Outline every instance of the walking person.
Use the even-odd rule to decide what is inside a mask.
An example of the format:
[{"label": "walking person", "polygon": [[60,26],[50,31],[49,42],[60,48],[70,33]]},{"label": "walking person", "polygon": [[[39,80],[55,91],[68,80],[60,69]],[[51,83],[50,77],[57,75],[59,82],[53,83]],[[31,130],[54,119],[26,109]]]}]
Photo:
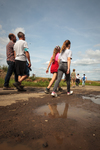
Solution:
[{"label": "walking person", "polygon": [[85,74],[83,74],[82,79],[82,86],[85,86],[85,81],[87,80],[87,76],[86,78]]},{"label": "walking person", "polygon": [[[54,49],[53,54],[51,58],[47,68],[46,73],[48,73],[49,69],[50,65],[51,66],[50,71],[53,75],[53,76],[50,82],[49,83],[48,87],[46,87],[45,92],[46,94],[50,93],[50,89],[52,85],[57,78],[57,74],[59,65],[58,63],[58,59],[60,52],[60,48],[61,50],[60,46],[56,46]],[[58,91],[62,91],[62,89],[58,84]]]},{"label": "walking person", "polygon": [[75,85],[76,77],[75,69],[73,69],[73,72],[71,74],[71,80],[72,86],[74,89]]},{"label": "walking person", "polygon": [[80,77],[81,78],[79,74],[77,74],[76,79],[76,86],[79,86],[80,81]]},{"label": "walking person", "polygon": [[26,70],[26,66],[27,60],[28,58],[28,67],[31,67],[30,55],[29,55],[27,42],[25,40],[25,34],[21,32],[20,32],[17,34],[19,39],[15,44],[14,46],[15,58],[15,64],[16,70],[18,77],[18,82],[15,82],[14,85],[16,87],[21,91],[23,91],[23,90],[20,86],[22,81],[26,79],[28,76],[25,72]]},{"label": "walking person", "polygon": [[51,94],[52,96],[57,97],[57,95],[56,91],[59,84],[62,78],[63,74],[64,73],[65,73],[67,82],[67,95],[71,95],[73,92],[74,91],[70,91],[70,66],[72,55],[72,53],[70,49],[71,42],[68,40],[66,40],[63,44],[61,50],[61,52],[59,56],[59,60],[60,64],[59,65],[57,79],[54,86],[53,91]]},{"label": "walking person", "polygon": [[8,36],[10,40],[6,47],[6,51],[7,59],[8,68],[7,73],[5,79],[3,90],[13,90],[13,88],[10,88],[9,85],[10,78],[13,72],[14,72],[15,76],[15,82],[18,82],[18,77],[16,73],[15,64],[14,49],[14,45],[16,41],[16,36],[12,33],[11,32]]}]

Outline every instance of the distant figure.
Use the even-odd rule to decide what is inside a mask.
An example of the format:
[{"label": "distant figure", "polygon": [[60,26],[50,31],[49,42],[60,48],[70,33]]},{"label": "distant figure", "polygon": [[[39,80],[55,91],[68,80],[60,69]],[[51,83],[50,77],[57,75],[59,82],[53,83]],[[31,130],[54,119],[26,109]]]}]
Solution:
[{"label": "distant figure", "polygon": [[86,78],[85,74],[83,74],[82,79],[82,86],[85,86],[85,81],[87,80],[87,76]]},{"label": "distant figure", "polygon": [[74,91],[70,91],[70,66],[72,55],[72,51],[70,50],[71,42],[68,40],[66,40],[63,44],[60,52],[61,52],[59,56],[59,60],[57,61],[59,61],[59,65],[57,79],[54,86],[53,91],[51,94],[53,97],[57,97],[57,92],[56,94],[57,88],[62,78],[63,74],[64,73],[65,73],[67,82],[67,95],[71,95],[73,92]]},{"label": "distant figure", "polygon": [[[26,79],[29,75],[29,71],[28,67],[31,67],[30,56],[28,50],[28,46],[26,41],[25,40],[25,34],[21,32],[20,32],[17,34],[19,39],[15,44],[14,46],[15,58],[15,64],[16,70],[18,77],[18,82],[15,82],[14,85],[16,87],[21,91],[25,91],[24,89],[20,87],[22,81]],[[28,62],[27,64],[27,60],[28,58]]]},{"label": "distant figure", "polygon": [[76,86],[79,86],[80,81],[80,77],[81,78],[79,74],[77,74],[76,79]]},{"label": "distant figure", "polygon": [[9,85],[10,78],[13,72],[14,72],[15,76],[15,82],[19,81],[18,80],[18,77],[16,73],[15,64],[14,49],[13,48],[16,41],[16,36],[12,33],[11,32],[8,36],[10,40],[6,47],[6,51],[7,59],[8,68],[7,73],[5,79],[3,90],[13,90],[13,88],[10,88]]},{"label": "distant figure", "polygon": [[[47,68],[46,73],[48,73],[49,69],[50,65],[51,66],[50,71],[53,75],[53,76],[50,82],[49,83],[48,87],[45,89],[45,93],[47,94],[50,93],[50,89],[52,85],[57,78],[57,74],[59,65],[58,63],[58,59],[60,52],[60,46],[56,46],[54,49],[53,54],[51,58]],[[58,90],[61,91],[62,91],[62,89],[58,84]]]},{"label": "distant figure", "polygon": [[74,89],[75,85],[76,77],[75,69],[73,69],[73,72],[71,74],[71,80],[72,86]]}]

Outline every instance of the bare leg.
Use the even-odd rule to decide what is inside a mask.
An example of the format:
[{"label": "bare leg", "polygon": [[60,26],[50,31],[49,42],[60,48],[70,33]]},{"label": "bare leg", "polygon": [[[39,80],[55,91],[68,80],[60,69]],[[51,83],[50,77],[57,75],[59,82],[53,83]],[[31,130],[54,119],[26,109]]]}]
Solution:
[{"label": "bare leg", "polygon": [[72,86],[73,88],[73,78],[71,81]]},{"label": "bare leg", "polygon": [[20,82],[20,83],[28,77],[29,76],[25,75],[23,76],[18,76],[18,82]]},{"label": "bare leg", "polygon": [[73,83],[74,87],[75,85],[75,80]]},{"label": "bare leg", "polygon": [[47,88],[49,89],[52,85],[56,79],[57,77],[57,73],[54,73],[52,78]]}]

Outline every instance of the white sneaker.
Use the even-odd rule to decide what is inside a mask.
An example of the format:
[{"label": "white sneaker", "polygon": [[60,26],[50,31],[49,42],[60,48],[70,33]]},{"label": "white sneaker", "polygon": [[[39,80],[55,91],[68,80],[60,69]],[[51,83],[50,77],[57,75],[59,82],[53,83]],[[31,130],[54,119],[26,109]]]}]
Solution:
[{"label": "white sneaker", "polygon": [[67,95],[72,95],[73,93],[73,91],[69,91],[71,92],[67,92]]},{"label": "white sneaker", "polygon": [[53,91],[51,94],[53,97],[57,97],[57,94]]}]

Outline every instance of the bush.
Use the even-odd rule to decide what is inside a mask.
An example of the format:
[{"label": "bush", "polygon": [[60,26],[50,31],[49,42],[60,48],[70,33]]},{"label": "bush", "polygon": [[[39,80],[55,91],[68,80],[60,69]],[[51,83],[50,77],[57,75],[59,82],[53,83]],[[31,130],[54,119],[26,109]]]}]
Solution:
[{"label": "bush", "polygon": [[7,72],[8,68],[9,67],[4,65],[1,67],[0,65],[0,69],[1,69],[5,72]]}]

